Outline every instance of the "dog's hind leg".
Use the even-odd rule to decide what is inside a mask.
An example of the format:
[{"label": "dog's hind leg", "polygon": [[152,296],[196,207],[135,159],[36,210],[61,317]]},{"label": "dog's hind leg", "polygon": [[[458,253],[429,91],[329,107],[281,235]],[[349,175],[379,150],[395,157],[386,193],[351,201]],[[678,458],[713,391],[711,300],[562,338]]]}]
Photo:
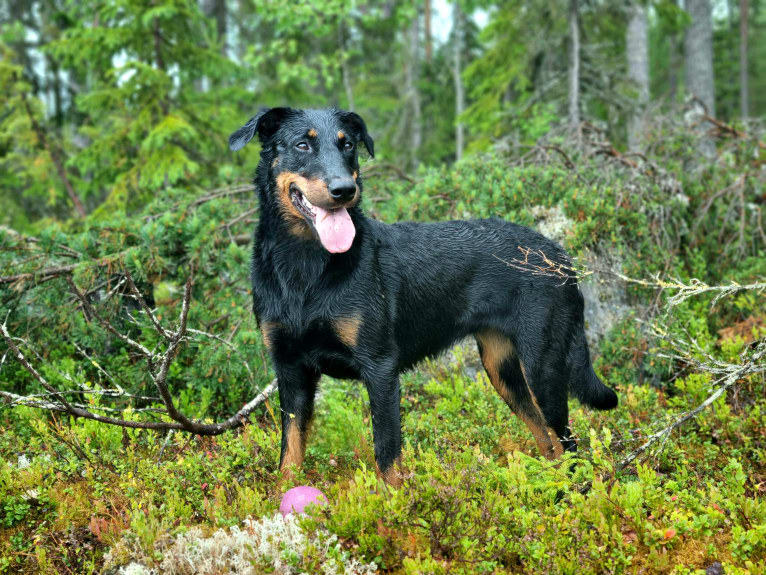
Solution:
[{"label": "dog's hind leg", "polygon": [[[540,403],[529,383],[523,366],[510,339],[498,331],[486,330],[475,334],[482,362],[493,386],[511,409],[527,426],[533,435],[540,451],[545,457],[552,459],[561,455],[565,449],[560,439],[565,431],[559,434],[559,429],[552,428],[551,421],[546,415],[546,411],[553,415],[551,408],[546,410],[547,405]],[[566,391],[564,397],[564,428],[566,425]],[[557,420],[556,427],[561,427]]]}]

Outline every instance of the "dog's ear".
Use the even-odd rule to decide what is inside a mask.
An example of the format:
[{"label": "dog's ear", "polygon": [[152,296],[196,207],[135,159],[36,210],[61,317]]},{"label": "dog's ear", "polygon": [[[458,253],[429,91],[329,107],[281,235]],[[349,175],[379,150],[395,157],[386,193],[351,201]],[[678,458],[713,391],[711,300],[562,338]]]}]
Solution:
[{"label": "dog's ear", "polygon": [[229,139],[229,146],[231,151],[237,151],[244,147],[254,136],[257,132],[261,143],[272,137],[279,127],[281,123],[293,110],[287,107],[278,107],[276,108],[261,108],[258,113],[254,116],[242,127],[233,133]]},{"label": "dog's ear", "polygon": [[363,119],[359,115],[354,112],[343,112],[343,119],[350,124],[359,135],[360,138],[363,142],[370,156],[374,158],[374,142],[368,133],[366,125]]}]

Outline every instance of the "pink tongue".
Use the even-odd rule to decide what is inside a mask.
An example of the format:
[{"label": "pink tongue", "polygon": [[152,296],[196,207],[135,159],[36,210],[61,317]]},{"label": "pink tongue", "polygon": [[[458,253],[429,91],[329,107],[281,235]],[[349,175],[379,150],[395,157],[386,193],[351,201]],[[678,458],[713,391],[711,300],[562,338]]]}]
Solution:
[{"label": "pink tongue", "polygon": [[345,208],[340,208],[331,212],[318,206],[313,206],[316,215],[315,226],[320,238],[322,244],[330,253],[341,253],[346,251],[351,247],[355,234],[355,228],[350,216]]}]

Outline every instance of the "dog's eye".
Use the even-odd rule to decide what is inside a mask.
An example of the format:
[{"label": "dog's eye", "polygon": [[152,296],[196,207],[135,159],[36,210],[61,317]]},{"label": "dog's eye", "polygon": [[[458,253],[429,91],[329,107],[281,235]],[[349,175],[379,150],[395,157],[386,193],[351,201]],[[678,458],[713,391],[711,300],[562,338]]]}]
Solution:
[{"label": "dog's eye", "polygon": [[308,143],[303,141],[301,141],[295,145],[295,148],[301,151],[309,151],[310,147]]},{"label": "dog's eye", "polygon": [[345,151],[349,151],[353,149],[354,148],[354,144],[352,142],[348,141],[346,141],[343,146],[343,148]]}]

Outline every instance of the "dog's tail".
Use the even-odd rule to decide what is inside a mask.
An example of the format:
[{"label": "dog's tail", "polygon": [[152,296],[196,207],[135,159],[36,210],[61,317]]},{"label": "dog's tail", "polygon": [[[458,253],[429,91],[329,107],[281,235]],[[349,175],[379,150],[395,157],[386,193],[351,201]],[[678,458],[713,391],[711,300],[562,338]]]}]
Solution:
[{"label": "dog's tail", "polygon": [[616,407],[618,403],[617,394],[600,380],[593,369],[591,362],[587,342],[583,331],[575,340],[571,353],[573,355],[571,364],[573,367],[569,387],[570,391],[581,403],[600,410],[608,410]]}]

